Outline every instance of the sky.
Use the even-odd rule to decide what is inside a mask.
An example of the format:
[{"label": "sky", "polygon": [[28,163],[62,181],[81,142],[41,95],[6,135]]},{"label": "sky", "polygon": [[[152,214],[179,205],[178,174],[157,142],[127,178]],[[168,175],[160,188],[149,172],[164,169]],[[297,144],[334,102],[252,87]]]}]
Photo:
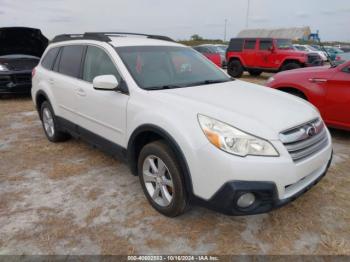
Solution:
[{"label": "sky", "polygon": [[[204,38],[224,39],[224,22],[227,18],[227,39],[236,36],[239,31],[246,28],[247,0],[99,0],[0,0],[0,27],[11,26],[22,26],[40,28],[45,35],[49,38],[61,33],[80,33],[88,31],[113,31],[134,32],[166,35],[178,40],[187,39],[194,34],[198,34]],[[309,26],[313,32],[320,31],[321,41],[350,41],[350,0],[250,0],[249,24],[247,28],[275,28]]]}]

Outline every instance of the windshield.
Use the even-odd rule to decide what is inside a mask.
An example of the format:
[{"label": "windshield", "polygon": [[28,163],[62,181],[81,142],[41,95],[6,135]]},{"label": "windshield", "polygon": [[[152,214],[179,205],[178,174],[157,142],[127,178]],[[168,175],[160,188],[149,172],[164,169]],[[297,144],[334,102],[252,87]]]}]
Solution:
[{"label": "windshield", "polygon": [[0,58],[7,59],[41,59],[38,57],[29,55],[19,54],[13,54],[11,55],[6,55],[0,56]]},{"label": "windshield", "polygon": [[292,41],[287,39],[277,39],[277,48],[280,49],[293,49]]},{"label": "windshield", "polygon": [[231,81],[229,77],[215,65],[202,55],[190,48],[184,47],[158,46],[134,46],[132,47],[117,47],[116,50],[134,79],[141,88],[151,90],[156,89],[175,88]]}]

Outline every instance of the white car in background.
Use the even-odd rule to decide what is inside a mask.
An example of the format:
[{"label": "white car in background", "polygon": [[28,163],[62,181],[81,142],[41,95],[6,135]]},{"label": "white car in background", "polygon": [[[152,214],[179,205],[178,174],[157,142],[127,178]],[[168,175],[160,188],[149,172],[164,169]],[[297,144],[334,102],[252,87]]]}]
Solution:
[{"label": "white car in background", "polygon": [[233,79],[207,59],[193,49],[177,43],[166,37],[120,33],[87,33],[82,35],[63,35],[55,37],[47,49],[40,63],[33,71],[32,97],[40,116],[46,136],[52,142],[64,141],[71,136],[81,138],[106,151],[127,161],[133,174],[138,176],[144,192],[150,204],[159,212],[170,217],[179,215],[185,211],[189,204],[199,204],[232,215],[247,215],[267,212],[291,202],[312,187],[326,174],[332,158],[332,146],[331,137],[317,109],[306,101],[273,89]]},{"label": "white car in background", "polygon": [[304,51],[310,53],[316,53],[320,56],[323,61],[327,61],[328,59],[326,52],[318,50],[315,48],[309,45],[305,45],[295,44],[293,45],[297,50],[302,51]]}]

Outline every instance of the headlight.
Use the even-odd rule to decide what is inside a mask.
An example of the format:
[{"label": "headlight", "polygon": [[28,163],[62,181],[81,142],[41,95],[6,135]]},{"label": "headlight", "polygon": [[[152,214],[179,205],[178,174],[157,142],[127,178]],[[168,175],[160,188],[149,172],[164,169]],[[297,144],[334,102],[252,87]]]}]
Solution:
[{"label": "headlight", "polygon": [[198,114],[198,120],[203,131],[207,138],[213,145],[222,150],[228,153],[244,157],[248,155],[269,156],[280,156],[276,150],[271,143],[267,141],[257,137],[253,136],[222,122],[206,116]]},{"label": "headlight", "polygon": [[9,71],[7,67],[4,65],[0,64],[0,71]]}]

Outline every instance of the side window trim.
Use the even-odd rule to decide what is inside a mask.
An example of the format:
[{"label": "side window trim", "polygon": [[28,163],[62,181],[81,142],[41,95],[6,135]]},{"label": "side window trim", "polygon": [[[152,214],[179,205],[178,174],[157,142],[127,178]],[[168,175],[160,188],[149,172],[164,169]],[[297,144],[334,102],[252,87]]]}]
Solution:
[{"label": "side window trim", "polygon": [[87,54],[88,45],[85,44],[84,46],[83,44],[84,48],[82,56],[80,63],[79,74],[79,78],[77,79],[85,81],[83,78],[84,67],[85,63],[86,54]]},{"label": "side window trim", "polygon": [[[54,58],[54,62],[52,66],[51,71],[58,73],[58,69],[61,58],[62,49],[62,45],[61,47],[60,45],[59,50],[57,54],[55,60]],[[56,62],[57,64],[57,70],[56,67]]]}]

